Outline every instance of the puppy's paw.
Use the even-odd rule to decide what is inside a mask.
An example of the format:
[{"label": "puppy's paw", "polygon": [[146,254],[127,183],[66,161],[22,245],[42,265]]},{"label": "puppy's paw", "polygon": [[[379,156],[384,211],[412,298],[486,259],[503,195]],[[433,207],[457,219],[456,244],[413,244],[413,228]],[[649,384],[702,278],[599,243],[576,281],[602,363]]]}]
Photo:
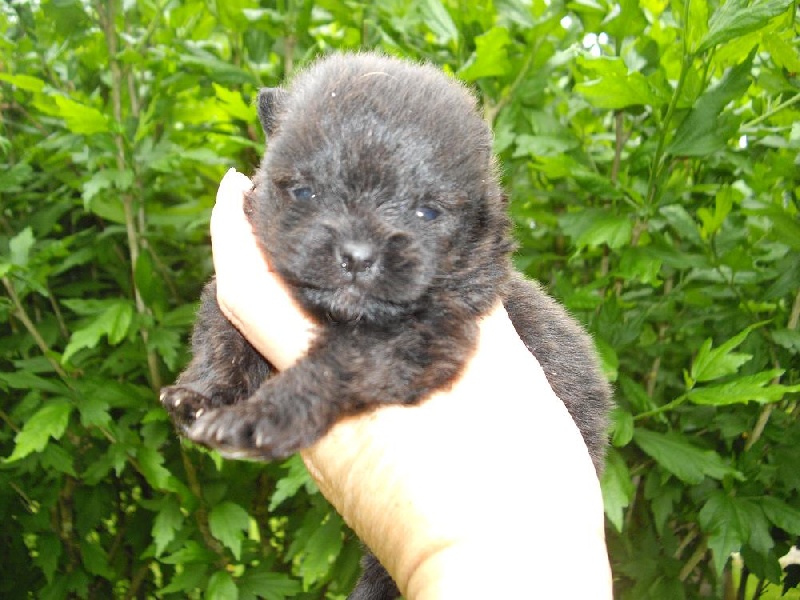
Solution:
[{"label": "puppy's paw", "polygon": [[300,450],[309,446],[321,436],[323,432],[310,429],[291,418],[275,407],[254,406],[251,402],[225,407],[202,414],[188,429],[186,436],[194,442],[217,450],[227,458],[247,458],[255,460],[271,460],[284,458]]},{"label": "puppy's paw", "polygon": [[159,399],[178,428],[185,434],[194,422],[211,408],[213,402],[208,398],[186,387],[180,386],[171,386],[162,388]]}]

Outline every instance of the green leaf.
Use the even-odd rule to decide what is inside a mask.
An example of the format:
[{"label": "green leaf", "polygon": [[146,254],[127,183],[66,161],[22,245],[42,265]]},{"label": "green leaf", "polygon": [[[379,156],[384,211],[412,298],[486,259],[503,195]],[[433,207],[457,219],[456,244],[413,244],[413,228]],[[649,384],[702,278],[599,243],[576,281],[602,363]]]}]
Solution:
[{"label": "green leaf", "polygon": [[719,190],[715,197],[715,205],[713,213],[704,207],[698,209],[697,214],[702,223],[701,234],[704,239],[708,239],[719,231],[733,206],[733,196],[735,192],[740,196],[732,187],[726,185]]},{"label": "green leaf", "polygon": [[163,466],[164,456],[155,449],[144,446],[137,447],[136,455],[140,469],[146,480],[156,489],[169,490],[170,488],[169,481],[172,476],[170,472]]},{"label": "green leaf", "polygon": [[[770,56],[776,64],[790,72],[800,72],[800,51],[798,51],[797,38],[794,39],[794,45],[782,39],[781,35],[775,33],[768,35],[765,34],[762,41]],[[792,37],[792,32],[787,30],[786,34]]]},{"label": "green leaf", "polygon": [[770,370],[751,375],[740,377],[730,382],[714,386],[707,386],[693,389],[687,393],[689,398],[694,404],[723,406],[754,401],[764,404],[778,402],[788,393],[794,393],[800,391],[800,384],[789,386],[772,383],[775,378],[783,374],[784,370]]},{"label": "green leaf", "polygon": [[437,37],[440,43],[445,44],[449,43],[458,39],[459,35],[459,31],[441,0],[422,0],[419,5],[420,10],[425,22],[428,27]]},{"label": "green leaf", "polygon": [[605,512],[609,520],[618,532],[623,530],[624,509],[628,507],[635,491],[628,468],[619,453],[613,449],[608,452],[606,460],[606,466],[601,479],[601,487]]},{"label": "green leaf", "polygon": [[309,585],[321,579],[329,572],[334,559],[340,553],[342,546],[342,522],[336,513],[329,513],[329,515],[311,536],[306,544],[301,558],[299,571],[302,575],[304,585]]},{"label": "green leaf", "polygon": [[49,444],[44,447],[39,458],[41,464],[44,469],[67,474],[74,477],[77,476],[74,466],[73,456],[61,446],[53,444]]},{"label": "green leaf", "polygon": [[630,412],[618,406],[611,410],[611,436],[612,444],[616,447],[624,447],[633,439],[634,424],[633,417]]},{"label": "green leaf", "polygon": [[44,81],[38,78],[29,75],[25,75],[4,73],[0,73],[0,81],[5,81],[17,87],[17,88],[36,93],[38,93],[42,91],[45,85]]},{"label": "green leaf", "polygon": [[204,597],[208,600],[238,600],[238,589],[230,574],[224,571],[216,571],[209,579],[208,585]]},{"label": "green leaf", "polygon": [[212,83],[216,95],[220,102],[220,107],[233,118],[249,122],[253,121],[255,114],[254,107],[247,105],[244,101],[240,92],[228,89],[215,83]]},{"label": "green leaf", "polygon": [[725,147],[728,141],[738,130],[739,118],[729,114],[722,114],[723,110],[729,102],[742,97],[750,86],[750,74],[755,53],[754,49],[743,62],[728,70],[721,81],[698,98],[691,110],[678,128],[672,141],[665,151],[672,155],[683,156],[705,156]]},{"label": "green leaf", "polygon": [[458,73],[459,77],[466,81],[472,81],[484,77],[501,77],[505,75],[511,70],[512,66],[508,56],[507,48],[511,42],[509,31],[504,27],[495,26],[485,33],[475,37],[476,50],[473,56]]},{"label": "green leaf", "polygon": [[716,452],[709,450],[703,450],[692,445],[683,435],[672,432],[664,434],[637,428],[634,432],[633,438],[640,448],[666,470],[682,481],[689,484],[698,484],[707,476],[719,480],[726,476],[730,475],[741,477],[735,470],[725,464],[721,458]]},{"label": "green leaf", "polygon": [[42,570],[48,582],[52,581],[55,574],[61,556],[63,551],[63,545],[57,535],[43,532],[36,536],[36,546],[37,552],[32,561]]},{"label": "green leaf", "polygon": [[246,510],[239,505],[229,501],[225,501],[213,507],[209,515],[209,527],[212,535],[222,542],[225,546],[229,548],[238,561],[240,557],[242,542],[245,532],[249,529],[250,518]]},{"label": "green leaf", "polygon": [[526,156],[536,157],[543,156],[557,156],[577,147],[579,143],[577,139],[547,135],[531,135],[524,134],[516,136],[516,148],[513,155],[514,159]]},{"label": "green leaf", "polygon": [[155,552],[156,556],[160,556],[168,544],[175,539],[175,535],[183,526],[184,522],[184,518],[177,500],[174,496],[165,496],[161,507],[153,522],[152,535],[155,546]]},{"label": "green leaf", "polygon": [[41,452],[48,443],[51,437],[55,440],[59,440],[66,430],[73,405],[64,399],[51,399],[45,404],[25,422],[22,428],[15,436],[15,446],[13,452],[6,462],[12,462],[25,457],[34,452]]},{"label": "green leaf", "polygon": [[218,557],[213,552],[196,541],[187,540],[179,550],[161,559],[164,564],[181,565],[199,563],[205,566],[213,564]]},{"label": "green leaf", "polygon": [[262,598],[266,600],[283,600],[296,597],[302,590],[300,582],[283,573],[271,572],[263,568],[256,567],[247,569],[238,582],[239,586],[240,600],[256,600]]},{"label": "green leaf", "polygon": [[99,133],[104,133],[110,131],[109,119],[102,113],[93,107],[84,105],[64,96],[59,95],[54,98],[57,108],[57,115],[64,119],[68,129],[74,133],[89,135]]},{"label": "green leaf", "polygon": [[12,238],[9,242],[10,257],[13,265],[23,266],[27,265],[29,257],[30,251],[35,241],[31,227],[26,227],[24,230]]},{"label": "green leaf", "polygon": [[800,510],[787,504],[778,498],[773,496],[765,496],[758,499],[758,503],[763,510],[766,516],[775,526],[792,535],[800,535]]},{"label": "green leaf", "polygon": [[757,1],[748,6],[748,0],[728,0],[715,11],[710,20],[708,32],[699,45],[696,52],[703,52],[716,45],[724,43],[760,29],[768,24],[771,19],[785,12],[792,3],[792,0],[773,0]]},{"label": "green leaf", "polygon": [[104,549],[96,542],[82,540],[80,546],[83,567],[90,573],[109,580],[114,580],[114,573],[109,564],[107,555]]},{"label": "green leaf", "polygon": [[632,232],[632,222],[627,215],[620,216],[601,209],[588,209],[582,211],[564,214],[559,220],[559,224],[566,234],[572,237],[577,248],[596,247],[606,244],[613,249],[620,248],[630,243]]},{"label": "green leaf", "polygon": [[765,323],[758,323],[748,327],[716,349],[711,349],[712,342],[710,338],[705,341],[698,352],[692,364],[691,375],[692,379],[699,382],[713,380],[736,372],[741,365],[749,361],[753,357],[747,354],[731,352],[741,344],[754,329],[761,327]]},{"label": "green leaf", "polygon": [[110,344],[114,345],[119,343],[124,339],[128,332],[133,319],[134,311],[130,303],[124,300],[119,300],[114,302],[101,314],[87,325],[73,332],[62,357],[62,363],[66,364],[75,353],[82,349],[95,347],[102,337],[107,337]]},{"label": "green leaf", "polygon": [[279,479],[276,484],[275,489],[268,508],[271,513],[285,500],[294,496],[304,485],[309,493],[317,493],[316,485],[311,478],[300,456],[296,455],[286,460],[282,466],[287,470],[287,474]]},{"label": "green leaf", "polygon": [[581,63],[582,65],[605,66],[606,68],[595,70],[606,73],[598,78],[576,84],[574,90],[585,97],[592,106],[603,109],[622,109],[630,106],[643,105],[658,107],[667,103],[668,99],[656,81],[637,71],[628,73],[621,60],[617,62],[594,60]]},{"label": "green leaf", "polygon": [[714,565],[718,575],[720,575],[732,552],[739,551],[744,543],[748,543],[766,552],[771,544],[764,515],[757,505],[748,499],[736,498],[723,491],[717,491],[712,494],[698,514],[700,526],[709,534],[708,543],[712,551]]},{"label": "green leaf", "polygon": [[207,577],[208,565],[214,563],[212,558],[207,564],[195,563],[181,564],[181,571],[176,572],[175,576],[171,579],[169,585],[159,590],[160,595],[165,596],[169,594],[173,594],[183,592],[182,597],[190,597],[186,592],[192,591],[200,587]]}]

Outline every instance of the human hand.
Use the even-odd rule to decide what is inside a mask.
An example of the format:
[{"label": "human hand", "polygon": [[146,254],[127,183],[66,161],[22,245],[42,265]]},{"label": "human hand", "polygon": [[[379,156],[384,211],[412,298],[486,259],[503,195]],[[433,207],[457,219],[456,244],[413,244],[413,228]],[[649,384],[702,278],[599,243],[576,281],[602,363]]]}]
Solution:
[{"label": "human hand", "polygon": [[[390,572],[407,599],[422,600],[449,598],[611,598],[611,579],[604,539],[602,499],[595,471],[581,435],[561,401],[553,393],[540,366],[520,340],[501,304],[481,321],[479,346],[459,380],[448,390],[441,390],[417,407],[385,406],[366,414],[341,420],[322,440],[301,454],[323,493]],[[303,356],[314,336],[314,323],[305,317],[259,251],[242,208],[243,193],[252,186],[247,177],[230,170],[221,183],[211,224],[219,306],[227,317],[274,366],[283,371]]]}]

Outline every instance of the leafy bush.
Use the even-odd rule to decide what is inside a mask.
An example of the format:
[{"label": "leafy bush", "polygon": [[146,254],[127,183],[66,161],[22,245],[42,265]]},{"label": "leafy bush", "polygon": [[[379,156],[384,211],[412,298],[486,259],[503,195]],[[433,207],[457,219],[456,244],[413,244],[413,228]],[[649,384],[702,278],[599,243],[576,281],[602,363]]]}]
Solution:
[{"label": "leafy bush", "polygon": [[347,592],[357,573],[358,543],[310,482],[298,458],[266,466],[229,461],[179,443],[155,394],[185,364],[188,333],[200,287],[211,271],[206,228],[217,182],[229,165],[252,171],[264,146],[252,106],[257,88],[275,84],[319,52],[367,47],[438,63],[476,89],[494,131],[520,243],[517,266],[546,283],[592,330],[617,396],[608,467],[603,483],[617,598],[626,599],[719,597],[735,591],[729,554],[738,550],[744,562],[739,591],[782,581],[778,559],[800,533],[800,425],[800,224],[797,201],[800,184],[800,61],[796,2],[777,0],[594,2],[402,0],[233,1],[45,0],[2,4],[0,77],[0,273],[5,295],[0,298],[1,465],[0,470],[0,596],[16,597],[337,598]]}]

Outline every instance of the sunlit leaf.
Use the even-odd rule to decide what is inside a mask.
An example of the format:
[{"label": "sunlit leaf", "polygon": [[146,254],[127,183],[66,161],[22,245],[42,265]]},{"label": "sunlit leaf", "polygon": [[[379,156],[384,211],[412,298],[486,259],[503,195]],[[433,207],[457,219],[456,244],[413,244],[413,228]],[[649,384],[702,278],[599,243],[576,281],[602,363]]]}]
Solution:
[{"label": "sunlit leaf", "polygon": [[225,501],[213,507],[209,515],[209,527],[212,534],[231,550],[234,556],[239,560],[244,534],[249,526],[249,516],[246,510],[239,505],[229,501]]},{"label": "sunlit leaf", "polygon": [[50,439],[59,440],[65,433],[73,407],[72,404],[62,399],[54,399],[49,401],[44,405],[29,418],[25,422],[21,430],[16,434],[14,450],[6,461],[10,462],[18,460],[34,452],[38,452],[44,449]]},{"label": "sunlit leaf", "polygon": [[718,45],[762,28],[773,18],[785,12],[791,4],[791,0],[770,0],[756,1],[749,5],[747,0],[728,0],[719,7],[710,19],[708,32],[697,48],[697,52],[703,52],[713,46]]}]

